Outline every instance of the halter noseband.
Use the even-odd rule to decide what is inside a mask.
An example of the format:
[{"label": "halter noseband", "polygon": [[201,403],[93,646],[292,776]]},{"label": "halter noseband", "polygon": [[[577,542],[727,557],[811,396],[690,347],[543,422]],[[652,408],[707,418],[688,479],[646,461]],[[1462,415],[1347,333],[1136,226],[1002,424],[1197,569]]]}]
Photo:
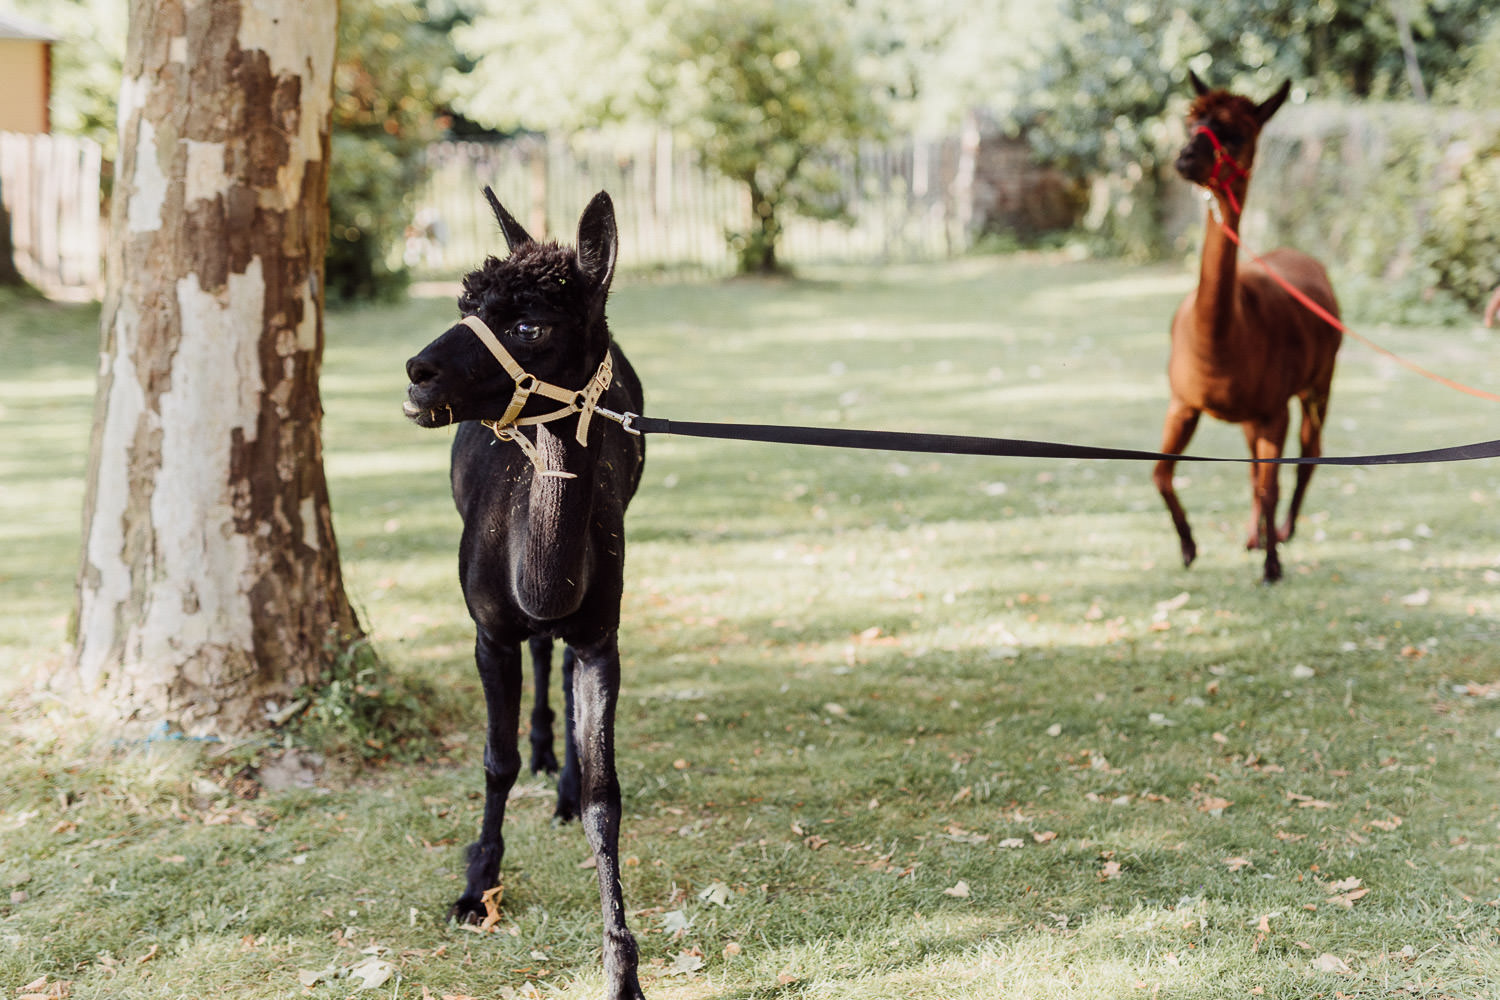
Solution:
[{"label": "halter noseband", "polygon": [[1251,173],[1243,167],[1227,152],[1216,133],[1208,126],[1199,124],[1193,131],[1193,136],[1206,135],[1214,150],[1213,170],[1206,184],[1209,189],[1222,191],[1237,214],[1241,212],[1241,205],[1229,185],[1235,181],[1248,181]]},{"label": "halter noseband", "polygon": [[[586,447],[591,418],[596,412],[608,413],[598,406],[599,399],[612,383],[612,358],[607,350],[600,366],[582,390],[570,390],[548,383],[525,371],[484,322],[474,315],[462,317],[460,322],[471,329],[516,384],[511,399],[501,419],[480,421],[500,440],[513,442],[520,448],[541,475],[559,478],[574,478],[574,474],[550,469],[534,443],[519,432],[518,427],[552,422],[578,412],[577,443]],[[566,404],[545,414],[523,417],[520,413],[533,394]]]}]

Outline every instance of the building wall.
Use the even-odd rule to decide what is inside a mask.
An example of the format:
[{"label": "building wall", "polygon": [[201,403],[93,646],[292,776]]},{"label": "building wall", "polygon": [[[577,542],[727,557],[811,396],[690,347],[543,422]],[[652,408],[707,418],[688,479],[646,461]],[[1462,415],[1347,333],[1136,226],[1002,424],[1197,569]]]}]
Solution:
[{"label": "building wall", "polygon": [[0,121],[0,130],[24,133],[44,133],[49,131],[48,105],[50,81],[48,43],[36,40],[0,38]]}]

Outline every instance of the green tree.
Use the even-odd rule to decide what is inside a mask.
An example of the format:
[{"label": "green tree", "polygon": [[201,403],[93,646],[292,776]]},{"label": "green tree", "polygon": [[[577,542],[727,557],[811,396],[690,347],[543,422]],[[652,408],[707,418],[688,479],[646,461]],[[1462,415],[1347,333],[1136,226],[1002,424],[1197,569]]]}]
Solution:
[{"label": "green tree", "polygon": [[413,196],[426,176],[426,149],[443,131],[444,80],[460,61],[449,32],[465,15],[455,6],[417,0],[343,0],[339,28],[339,54],[335,72],[334,130],[329,202],[330,230],[326,276],[330,292],[342,299],[390,298],[406,291],[407,272],[394,253],[410,220]]},{"label": "green tree", "polygon": [[882,98],[898,88],[882,76],[874,21],[858,19],[846,4],[761,0],[628,0],[603,6],[584,0],[557,0],[527,17],[511,17],[497,2],[458,34],[460,46],[475,60],[474,72],[454,82],[457,110],[483,124],[506,130],[525,129],[555,134],[616,123],[667,124],[697,144],[709,164],[745,187],[752,210],[747,229],[728,234],[744,271],[777,270],[776,245],[785,211],[832,219],[842,212],[831,167],[834,157],[880,129],[887,112]]},{"label": "green tree", "polygon": [[[1063,0],[1062,21],[1030,104],[1017,110],[1037,123],[1033,138],[1042,154],[1082,174],[1115,179],[1113,203],[1094,214],[1109,245],[1137,257],[1157,256],[1165,251],[1159,210],[1172,152],[1183,139],[1176,123],[1187,101],[1186,72],[1190,66],[1213,85],[1266,93],[1284,78],[1292,78],[1298,92],[1361,98],[1412,95],[1412,63],[1428,81],[1464,66],[1464,45],[1478,36],[1490,0],[1250,0],[1231,6],[1212,0],[1137,0],[1124,4],[1099,4],[1090,0]],[[1412,45],[1403,48],[1401,21]]]},{"label": "green tree", "polygon": [[785,211],[816,218],[838,218],[845,209],[840,196],[845,187],[833,164],[837,154],[853,152],[860,138],[877,134],[886,119],[875,82],[861,71],[849,24],[829,8],[821,9],[796,0],[744,0],[736,5],[710,5],[688,10],[674,22],[652,76],[656,104],[665,119],[693,138],[712,167],[745,187],[752,216],[747,230],[728,234],[742,272],[772,273],[780,269],[776,251]]}]

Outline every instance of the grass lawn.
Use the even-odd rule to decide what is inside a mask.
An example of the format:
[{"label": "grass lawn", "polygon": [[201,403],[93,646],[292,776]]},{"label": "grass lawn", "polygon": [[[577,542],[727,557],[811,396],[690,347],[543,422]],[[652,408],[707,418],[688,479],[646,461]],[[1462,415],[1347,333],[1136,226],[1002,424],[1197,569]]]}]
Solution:
[{"label": "grass lawn", "polygon": [[[1201,554],[1187,571],[1146,465],[939,457],[651,438],[645,480],[631,512],[619,730],[625,892],[650,998],[1352,998],[1500,996],[1500,465],[1320,469],[1279,586],[1259,586],[1260,557],[1241,548],[1250,506],[1244,467],[1179,467]],[[454,317],[451,298],[332,314],[324,379],[327,461],[348,585],[381,661],[362,681],[378,705],[407,705],[401,731],[363,731],[365,755],[333,753],[306,787],[272,782],[311,730],[232,747],[168,741],[124,746],[94,736],[36,682],[65,657],[96,362],[96,309],[0,302],[0,788],[0,997],[598,997],[599,905],[580,830],[552,827],[549,785],[525,776],[508,816],[503,920],[487,935],[444,922],[480,812],[481,707],[455,568],[458,523],[446,490],[448,433],[417,430],[400,417],[404,361]],[[1154,449],[1164,410],[1167,318],[1192,277],[1182,270],[1022,256],[717,285],[621,284],[610,317],[659,417],[935,430]],[[1400,451],[1500,437],[1493,405],[1446,392],[1350,341],[1343,350],[1325,442],[1329,455]],[[1500,340],[1476,329],[1386,328],[1367,317],[1361,331],[1430,368],[1496,388]],[[1193,452],[1241,455],[1239,430],[1204,422]]]}]

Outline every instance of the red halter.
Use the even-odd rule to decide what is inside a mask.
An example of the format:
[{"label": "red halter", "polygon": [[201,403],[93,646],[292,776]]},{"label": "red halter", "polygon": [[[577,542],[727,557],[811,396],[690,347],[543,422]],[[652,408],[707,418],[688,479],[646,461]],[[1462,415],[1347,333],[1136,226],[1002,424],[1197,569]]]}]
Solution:
[{"label": "red halter", "polygon": [[1237,180],[1248,180],[1250,174],[1227,151],[1214,131],[1206,125],[1199,125],[1193,131],[1194,136],[1201,134],[1207,136],[1214,149],[1214,163],[1212,172],[1206,186],[1223,192],[1237,215],[1242,211],[1241,206],[1229,184]]}]

